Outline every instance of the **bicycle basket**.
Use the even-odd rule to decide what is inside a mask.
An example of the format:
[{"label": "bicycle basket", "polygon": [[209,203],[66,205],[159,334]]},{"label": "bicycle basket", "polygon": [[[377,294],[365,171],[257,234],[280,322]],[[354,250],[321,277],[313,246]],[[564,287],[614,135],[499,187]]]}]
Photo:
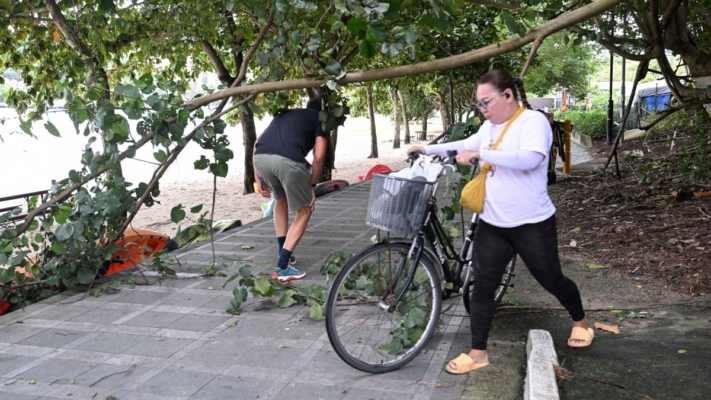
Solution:
[{"label": "bicycle basket", "polygon": [[418,233],[426,213],[428,202],[435,184],[424,180],[414,180],[378,174],[374,174],[371,181],[371,187],[366,222],[369,226],[390,232],[410,235]]}]

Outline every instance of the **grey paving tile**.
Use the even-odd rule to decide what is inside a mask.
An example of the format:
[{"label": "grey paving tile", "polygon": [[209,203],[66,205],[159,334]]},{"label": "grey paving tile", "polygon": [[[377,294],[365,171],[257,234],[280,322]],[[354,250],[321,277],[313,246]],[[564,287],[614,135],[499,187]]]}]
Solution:
[{"label": "grey paving tile", "polygon": [[207,384],[191,397],[191,399],[202,399],[206,400],[239,398],[242,399],[256,399],[261,393],[272,385],[273,381],[244,377],[219,376]]},{"label": "grey paving tile", "polygon": [[[111,302],[121,298],[125,296],[130,293],[130,290],[125,288],[122,288],[108,292],[104,292],[97,296],[91,297],[91,300],[99,302]],[[84,293],[80,293],[76,295],[72,299],[67,301],[79,300],[84,298]]]},{"label": "grey paving tile", "polygon": [[40,319],[54,320],[63,321],[67,321],[84,314],[92,310],[92,307],[74,306],[64,305],[60,304],[47,310],[42,310],[38,313],[33,316],[33,318]]},{"label": "grey paving tile", "polygon": [[61,348],[86,336],[89,333],[85,332],[51,328],[19,342],[19,344],[26,345],[44,347]]},{"label": "grey paving tile", "polygon": [[336,386],[331,386],[301,383],[292,383],[287,384],[277,395],[276,398],[282,398],[292,400],[325,400],[342,399],[347,394],[347,390]]},{"label": "grey paving tile", "polygon": [[184,339],[153,337],[143,337],[135,342],[135,343],[123,351],[124,354],[130,354],[142,356],[167,358],[179,351],[184,347],[193,342],[194,340]]},{"label": "grey paving tile", "polygon": [[163,370],[149,380],[141,386],[141,391],[154,394],[180,396],[191,396],[201,389],[211,381],[218,375],[189,371]]},{"label": "grey paving tile", "polygon": [[165,301],[160,305],[167,306],[198,307],[215,299],[220,293],[216,293],[211,295],[205,294],[181,293],[174,297]]},{"label": "grey paving tile", "polygon": [[149,327],[156,328],[163,328],[183,317],[184,314],[171,313],[148,311],[136,316],[123,323],[124,325]]},{"label": "grey paving tile", "polygon": [[187,400],[189,396],[181,396],[163,395],[126,390],[122,390],[116,391],[111,395],[121,400]]},{"label": "grey paving tile", "polygon": [[169,324],[167,328],[173,329],[188,330],[206,332],[210,331],[232,317],[226,314],[223,316],[215,316],[193,315],[186,315],[174,322]]},{"label": "grey paving tile", "polygon": [[37,357],[30,357],[21,355],[11,354],[0,354],[0,376],[17,369],[24,365],[29,363],[37,359]]},{"label": "grey paving tile", "polygon": [[141,290],[135,290],[115,301],[123,303],[142,304],[148,305],[165,298],[171,294],[170,292],[152,292]]},{"label": "grey paving tile", "polygon": [[77,322],[88,322],[102,324],[109,324],[134,312],[136,310],[122,309],[110,309],[106,307],[102,307],[97,309],[93,309],[75,317],[70,321]]},{"label": "grey paving tile", "polygon": [[34,335],[41,333],[45,329],[40,329],[29,326],[25,326],[24,324],[14,324],[12,325],[4,325],[0,326],[0,342],[14,344],[26,339]]},{"label": "grey paving tile", "polygon": [[72,384],[59,385],[55,384],[50,386],[55,389],[45,395],[48,398],[55,399],[60,398],[65,399],[69,398],[70,399],[74,398],[81,399],[105,399],[111,394],[111,390],[93,387],[85,387]]},{"label": "grey paving tile", "polygon": [[124,384],[135,377],[148,370],[148,366],[134,365],[99,364],[76,377],[75,384],[81,386],[108,389],[114,389]]},{"label": "grey paving tile", "polygon": [[24,355],[32,357],[42,357],[51,353],[57,352],[58,350],[54,348],[48,347],[30,346],[18,344],[14,344],[3,349],[1,353],[9,354]]},{"label": "grey paving tile", "polygon": [[17,378],[22,379],[40,381],[48,383],[59,383],[68,384],[73,380],[83,373],[96,366],[96,363],[81,361],[54,359],[49,359],[39,365],[19,375]]},{"label": "grey paving tile", "polygon": [[15,393],[9,392],[5,392],[3,391],[1,385],[0,388],[0,399],[25,400],[36,400],[40,398],[36,395],[26,394]]},{"label": "grey paving tile", "polygon": [[[350,388],[346,388],[343,400],[406,400],[414,398],[412,393],[396,391],[367,389],[360,388],[356,389]],[[437,396],[436,398],[445,399],[446,397]],[[456,397],[448,397],[452,398]]]},{"label": "grey paving tile", "polygon": [[120,353],[143,338],[140,336],[126,334],[102,332],[97,334],[97,336],[75,347],[75,349],[95,352],[116,353]]}]

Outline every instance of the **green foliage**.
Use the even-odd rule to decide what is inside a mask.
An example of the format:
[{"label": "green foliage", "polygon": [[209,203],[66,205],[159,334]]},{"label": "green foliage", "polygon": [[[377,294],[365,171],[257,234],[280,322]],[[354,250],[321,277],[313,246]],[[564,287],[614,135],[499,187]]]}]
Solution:
[{"label": "green foliage", "polygon": [[320,268],[320,274],[325,275],[334,275],[338,273],[343,266],[352,256],[351,254],[346,255],[341,251],[335,251],[327,256]]},{"label": "green foliage", "polygon": [[570,95],[577,99],[583,99],[590,91],[590,79],[601,65],[594,60],[594,52],[599,51],[599,47],[595,45],[571,46],[564,44],[565,35],[561,32],[550,36],[544,41],[538,50],[535,60],[525,78],[526,90],[532,95],[543,97],[555,91],[567,90]]},{"label": "green foliage", "polygon": [[588,135],[595,139],[603,138],[606,136],[607,116],[607,112],[602,110],[592,110],[588,111],[580,111],[556,112],[555,115],[556,120],[562,121],[566,119],[571,120],[575,131]]}]

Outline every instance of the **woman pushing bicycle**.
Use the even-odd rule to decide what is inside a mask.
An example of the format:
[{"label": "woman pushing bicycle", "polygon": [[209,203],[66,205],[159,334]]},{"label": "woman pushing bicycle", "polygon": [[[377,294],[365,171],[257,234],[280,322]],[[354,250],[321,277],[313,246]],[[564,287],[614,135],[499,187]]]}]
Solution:
[{"label": "woman pushing bicycle", "polygon": [[493,70],[480,77],[477,88],[477,106],[487,119],[476,134],[464,140],[443,144],[411,147],[408,152],[419,151],[425,154],[445,156],[448,150],[457,150],[457,163],[471,166],[471,160],[478,159],[485,177],[486,196],[474,242],[474,285],[470,303],[471,349],[448,363],[445,370],[454,374],[463,374],[489,365],[487,342],[496,306],[494,293],[500,283],[505,267],[515,252],[519,255],[536,280],[564,306],[571,316],[573,329],[567,344],[572,347],[586,347],[592,343],[594,332],[588,326],[579,291],[574,282],[563,275],[558,254],[555,208],[547,192],[547,176],[548,156],[553,138],[549,121],[542,113],[521,108],[518,99],[520,91],[523,104],[528,107],[522,81],[501,70]]}]

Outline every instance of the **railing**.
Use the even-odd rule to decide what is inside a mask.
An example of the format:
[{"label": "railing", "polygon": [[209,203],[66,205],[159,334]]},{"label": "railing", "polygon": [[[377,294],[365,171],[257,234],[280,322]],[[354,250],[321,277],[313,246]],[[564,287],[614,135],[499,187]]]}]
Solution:
[{"label": "railing", "polygon": [[[0,203],[19,199],[23,199],[28,203],[30,198],[36,196],[40,195],[40,196],[48,194],[50,190],[43,190],[39,191],[31,192],[4,197],[0,197]],[[12,221],[19,220],[23,219],[27,217],[28,213],[23,213],[21,214],[15,215],[8,218],[8,221]],[[11,211],[22,206],[19,205],[13,206],[0,208],[0,213]],[[48,212],[48,209],[44,212]]]}]

